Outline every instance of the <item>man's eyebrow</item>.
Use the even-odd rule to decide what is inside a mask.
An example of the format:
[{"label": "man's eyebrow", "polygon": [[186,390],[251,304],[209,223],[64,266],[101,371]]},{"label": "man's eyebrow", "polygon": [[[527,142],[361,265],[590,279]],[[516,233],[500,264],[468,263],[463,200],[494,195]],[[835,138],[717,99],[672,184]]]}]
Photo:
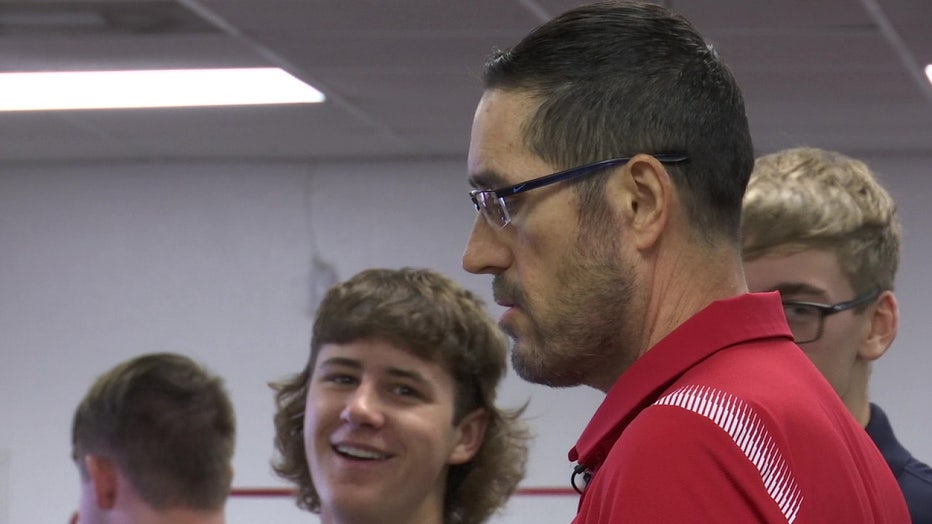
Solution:
[{"label": "man's eyebrow", "polygon": [[469,176],[468,181],[469,185],[475,189],[485,189],[498,188],[507,185],[507,182],[503,176],[495,172],[488,170],[486,170]]}]

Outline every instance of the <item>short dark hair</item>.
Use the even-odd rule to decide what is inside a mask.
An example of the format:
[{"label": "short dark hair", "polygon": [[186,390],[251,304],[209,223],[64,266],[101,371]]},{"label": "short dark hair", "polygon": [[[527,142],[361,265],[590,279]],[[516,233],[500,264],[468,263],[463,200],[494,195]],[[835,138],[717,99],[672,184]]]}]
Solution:
[{"label": "short dark hair", "polygon": [[276,391],[275,444],[279,455],[272,464],[278,475],[298,485],[297,505],[313,512],[320,512],[320,500],[310,475],[304,445],[303,429],[308,386],[321,346],[370,339],[387,341],[423,360],[438,363],[453,376],[455,387],[454,424],[476,409],[484,409],[489,417],[484,440],[477,454],[470,462],[451,466],[446,479],[444,523],[473,524],[482,522],[507,501],[524,475],[527,452],[528,429],[520,419],[521,409],[510,411],[495,406],[496,388],[506,369],[507,345],[503,334],[486,312],[481,300],[443,275],[426,269],[367,269],[330,289],[320,305],[314,325],[308,363],[302,372],[272,385]]},{"label": "short dark hair", "polygon": [[[540,102],[536,111],[524,125],[525,142],[529,150],[550,163],[563,168],[636,153],[680,153],[688,155],[689,161],[668,167],[691,222],[707,239],[724,234],[738,246],[741,202],[753,164],[753,149],[742,97],[733,75],[717,53],[685,18],[659,5],[628,2],[602,2],[573,9],[534,30],[512,49],[495,53],[487,63],[483,78],[486,89],[527,92]],[[604,205],[604,177],[588,177],[575,183],[587,206]]]},{"label": "short dark hair", "polygon": [[235,445],[235,419],[233,407],[220,378],[211,374],[188,357],[171,353],[158,353],[139,356],[119,364],[99,377],[89,390],[75,412],[72,428],[73,456],[84,476],[88,475],[82,459],[88,453],[110,458],[127,477],[144,501],[155,509],[185,508],[204,511],[221,509],[227,498],[233,475],[231,462]]}]

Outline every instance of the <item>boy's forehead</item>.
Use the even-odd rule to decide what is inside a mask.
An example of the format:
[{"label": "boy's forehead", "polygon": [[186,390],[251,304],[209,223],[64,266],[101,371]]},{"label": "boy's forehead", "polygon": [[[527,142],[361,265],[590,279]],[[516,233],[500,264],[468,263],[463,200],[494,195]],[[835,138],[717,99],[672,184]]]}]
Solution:
[{"label": "boy's forehead", "polygon": [[412,344],[401,343],[384,338],[375,338],[371,339],[360,339],[343,343],[326,343],[321,345],[316,355],[314,368],[318,368],[325,363],[333,365],[341,365],[357,367],[363,367],[370,364],[396,363],[397,369],[411,369],[432,368],[444,374],[453,376],[453,359],[439,349],[433,349]]}]

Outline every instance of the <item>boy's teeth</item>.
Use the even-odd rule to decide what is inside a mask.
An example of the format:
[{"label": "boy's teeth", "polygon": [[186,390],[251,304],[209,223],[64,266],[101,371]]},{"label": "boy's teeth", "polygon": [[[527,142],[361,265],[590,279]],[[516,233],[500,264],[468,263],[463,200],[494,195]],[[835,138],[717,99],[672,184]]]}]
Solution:
[{"label": "boy's teeth", "polygon": [[384,455],[372,451],[346,446],[337,446],[336,448],[339,453],[355,458],[374,460],[385,459]]}]

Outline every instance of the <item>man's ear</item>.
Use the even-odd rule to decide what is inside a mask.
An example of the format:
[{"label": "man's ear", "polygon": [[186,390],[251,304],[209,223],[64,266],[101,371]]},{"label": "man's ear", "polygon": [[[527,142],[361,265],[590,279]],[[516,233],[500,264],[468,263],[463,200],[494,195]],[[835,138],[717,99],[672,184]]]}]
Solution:
[{"label": "man's ear", "polygon": [[670,207],[674,192],[672,180],[662,163],[650,155],[640,154],[632,158],[625,167],[621,176],[612,176],[607,185],[607,196],[611,202],[617,203],[616,212],[622,216],[634,246],[640,250],[650,249],[657,241],[665,229],[670,218]]},{"label": "man's ear", "polygon": [[103,510],[111,509],[115,506],[118,488],[117,469],[115,464],[109,459],[98,455],[89,454],[85,456],[85,464],[93,487],[96,505]]},{"label": "man's ear", "polygon": [[458,438],[448,458],[448,464],[462,464],[470,461],[477,453],[485,439],[485,434],[488,423],[488,413],[484,408],[479,408],[465,416],[457,425]]},{"label": "man's ear", "polygon": [[865,360],[872,361],[881,357],[893,342],[897,333],[899,316],[897,301],[892,291],[887,290],[881,293],[874,305],[865,312],[869,316],[870,330],[866,339],[859,352],[859,357]]}]

